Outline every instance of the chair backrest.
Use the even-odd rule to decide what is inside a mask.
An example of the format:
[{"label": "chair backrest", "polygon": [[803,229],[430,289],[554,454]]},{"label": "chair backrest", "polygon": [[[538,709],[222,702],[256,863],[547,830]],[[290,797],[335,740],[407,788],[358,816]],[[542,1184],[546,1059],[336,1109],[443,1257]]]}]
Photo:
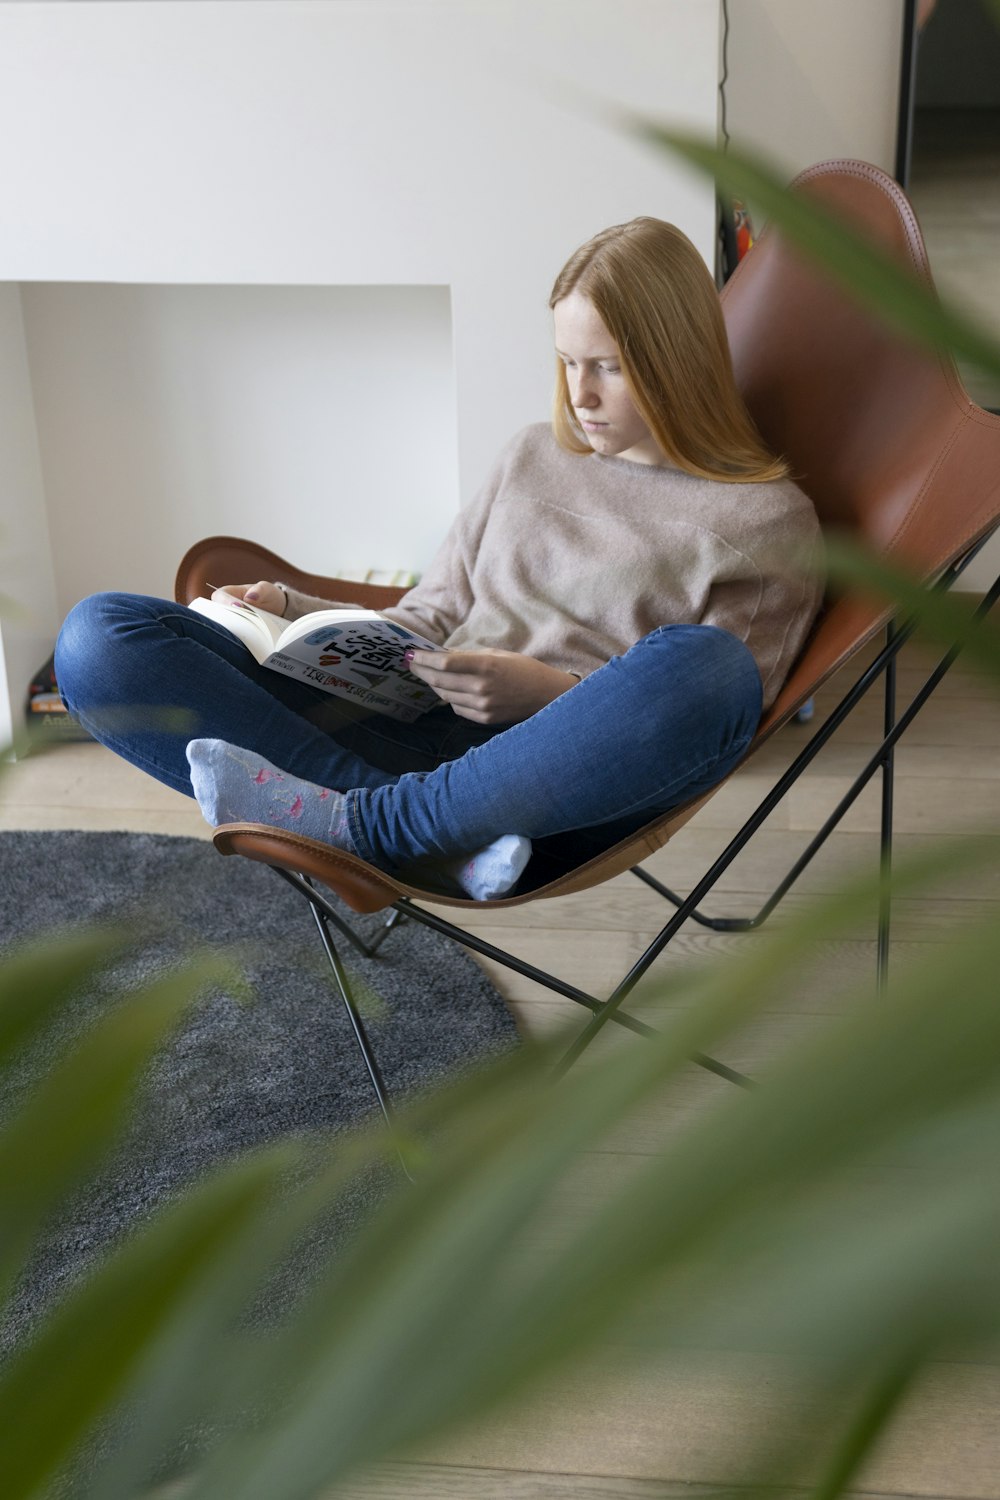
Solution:
[{"label": "chair backrest", "polygon": [[[964,392],[951,358],[921,349],[884,324],[791,248],[778,231],[764,233],[726,287],[722,298],[738,383],[765,441],[789,460],[794,476],[812,499],[824,529],[846,533],[926,578],[960,557],[1000,520],[1000,418],[977,407]],[[797,177],[792,189],[820,202],[878,245],[929,290],[933,288],[925,247],[911,206],[901,188],[882,171],[864,162],[841,160],[819,164]],[[869,601],[847,595],[830,603],[757,736],[759,743],[884,623],[889,611]]]},{"label": "chair backrest", "polygon": [[405,588],[337,579],[305,571],[255,542],[228,536],[211,536],[198,541],[186,552],[179,565],[175,579],[174,599],[185,604],[200,596],[209,596],[220,580],[226,583],[247,582],[262,578],[286,582],[306,593],[375,609],[385,609],[398,602],[405,592]]}]

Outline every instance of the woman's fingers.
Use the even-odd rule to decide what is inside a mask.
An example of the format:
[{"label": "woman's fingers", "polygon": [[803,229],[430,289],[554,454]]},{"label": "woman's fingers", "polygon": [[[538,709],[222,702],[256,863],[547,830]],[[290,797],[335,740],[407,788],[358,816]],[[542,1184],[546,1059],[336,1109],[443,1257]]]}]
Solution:
[{"label": "woman's fingers", "polygon": [[459,715],[484,723],[512,723],[526,718],[576,684],[576,677],[529,657],[492,648],[479,651],[438,653],[415,651],[408,659],[412,671],[439,694]]},{"label": "woman's fingers", "polygon": [[259,580],[257,583],[221,586],[213,591],[212,600],[223,603],[231,603],[235,600],[242,601],[279,616],[284,613],[286,598],[284,591],[275,584],[266,580]]},{"label": "woman's fingers", "polygon": [[418,651],[407,657],[407,664],[413,673],[436,691],[443,700],[454,707],[483,708],[483,697],[486,690],[486,680],[482,671],[468,670],[468,666],[477,660],[479,653],[437,653],[426,651]]}]

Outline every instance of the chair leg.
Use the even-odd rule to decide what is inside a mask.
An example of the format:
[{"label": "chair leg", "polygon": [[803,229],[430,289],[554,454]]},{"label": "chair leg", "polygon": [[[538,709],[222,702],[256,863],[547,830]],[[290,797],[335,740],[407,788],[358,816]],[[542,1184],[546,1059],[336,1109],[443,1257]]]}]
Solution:
[{"label": "chair leg", "polygon": [[[709,917],[696,908],[687,912],[689,918],[712,930],[726,933],[750,931],[762,926],[838,825],[875,773],[882,772],[881,860],[884,873],[883,894],[879,915],[879,947],[878,968],[880,987],[884,985],[887,969],[889,933],[889,879],[891,871],[894,747],[960,654],[961,645],[950,648],[897,719],[896,714],[896,664],[899,650],[912,633],[912,623],[900,626],[893,622],[887,627],[886,644],[877,659],[844,698],[797,757],[755,815],[755,829],[763,821],[760,812],[769,813],[823,745],[880,674],[884,672],[885,712],[883,741],[783,880],[753,917]],[[638,866],[630,872],[678,908],[689,898],[683,898]],[[974,624],[983,619],[1000,599],[1000,576],[973,615]]]},{"label": "chair leg", "polygon": [[[913,631],[913,623],[907,623],[894,631],[877,657],[842,698],[785,771],[727,850],[724,858],[728,864],[746,841],[761,826],[844,721],[887,669]],[[682,898],[639,867],[633,867],[632,873],[679,908],[684,907],[687,916],[704,926],[719,932],[742,932],[761,927],[838,825],[871,777],[881,768],[888,747],[883,743],[777,888],[755,915],[747,918],[710,917],[690,905],[690,897]],[[897,729],[896,737],[901,734],[955,659],[951,653],[928,681],[923,692],[915,698]]]},{"label": "chair leg", "polygon": [[330,932],[330,917],[313,905],[311,909],[339,993],[346,1010],[380,1107],[387,1123],[391,1128],[395,1128],[395,1118],[387,1087],[373,1050],[361,1015],[353,998],[348,977]]},{"label": "chair leg", "polygon": [[[892,657],[888,663],[884,683],[884,737],[888,747],[882,760],[881,782],[880,873],[876,969],[878,992],[884,994],[888,977],[891,911],[891,890],[895,741],[892,737],[895,726],[896,686],[896,658]],[[891,622],[886,631],[887,643],[893,639],[894,628]]]},{"label": "chair leg", "polygon": [[[330,916],[311,903],[312,913],[341,998],[348,1016],[382,1114],[390,1133],[402,1172],[411,1183],[415,1181],[408,1159],[405,1138],[400,1132],[389,1092],[362,1018],[352,994],[349,979],[330,932]],[[396,923],[388,922],[382,935]]]},{"label": "chair leg", "polygon": [[[398,909],[392,910],[382,929],[370,942],[363,939],[346,920],[323,900],[322,909],[325,916],[364,958],[372,957],[392,930],[405,919],[404,913]],[[312,880],[308,877],[272,864],[272,869],[310,902],[313,910],[317,910],[318,895]]]},{"label": "chair leg", "polygon": [[[416,921],[450,938],[480,955],[494,960],[514,972],[534,980],[550,990],[587,1007],[595,1016],[601,1014],[609,1004],[522,960],[413,903],[409,898],[401,898],[407,912]],[[692,1062],[729,1082],[748,1089],[754,1086],[752,1079],[705,1054],[697,1053],[692,1056]],[[617,1001],[611,1020],[636,1034],[654,1038],[657,1034],[657,1029],[618,1008]],[[573,1058],[568,1054],[554,1071],[556,1078],[568,1070]]]},{"label": "chair leg", "polygon": [[336,927],[364,957],[372,957],[390,932],[405,919],[403,911],[393,909],[381,930],[370,942],[366,942],[329,904],[315,889],[310,878],[287,871],[277,866],[270,866],[308,900],[334,980],[335,986],[346,1011],[380,1109],[393,1138],[395,1149],[405,1176],[413,1181],[389,1092],[361,1014],[354,999],[349,978],[334,941],[330,927]]},{"label": "chair leg", "polygon": [[[875,662],[849,692],[764,800],[686,899],[608,1001],[590,1018],[567,1057],[567,1066],[586,1049],[608,1020],[614,1020],[621,1004],[641,976],[696,908],[785,794],[792,781],[797,777],[875,678],[893,660],[914,627],[910,624],[897,628]],[[838,818],[876,771],[889,765],[889,794],[883,805],[886,822],[882,846],[891,853],[892,788],[892,754],[896,744],[961,653],[961,643],[949,648],[900,716],[895,717],[894,682],[891,702],[892,724],[879,747],[859,774],[834,817]],[[972,615],[973,624],[981,621],[1000,599],[1000,576]],[[884,929],[880,962],[886,964],[888,948],[888,905],[886,901],[880,935]]]},{"label": "chair leg", "polygon": [[395,928],[405,921],[404,913],[397,908],[393,908],[380,930],[368,945],[368,956],[373,956],[381,946],[383,942]]}]

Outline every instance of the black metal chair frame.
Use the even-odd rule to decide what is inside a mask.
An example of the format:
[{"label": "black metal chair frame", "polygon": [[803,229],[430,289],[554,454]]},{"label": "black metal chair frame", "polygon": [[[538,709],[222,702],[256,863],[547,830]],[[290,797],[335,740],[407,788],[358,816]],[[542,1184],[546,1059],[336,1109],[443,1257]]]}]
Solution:
[{"label": "black metal chair frame", "polygon": [[[623,1003],[688,918],[716,932],[742,932],[761,928],[799,878],[873,777],[881,771],[881,808],[879,854],[881,874],[876,957],[878,984],[883,989],[887,978],[890,941],[894,771],[895,746],[961,653],[960,644],[948,649],[901,714],[897,714],[896,666],[899,653],[914,632],[914,622],[895,618],[886,625],[884,645],[686,897],[678,895],[637,865],[631,873],[676,907],[675,912],[605,1001],[475,936],[405,896],[390,908],[390,917],[372,941],[366,942],[310,878],[276,866],[271,867],[309,901],[338,991],[345,1006],[382,1112],[390,1126],[395,1122],[391,1099],[332,932],[333,928],[365,957],[372,957],[385,937],[403,919],[415,921],[583,1006],[592,1013],[589,1021],[562,1059],[556,1073],[565,1073],[608,1020],[642,1036],[656,1035],[656,1029],[622,1009]],[[751,917],[710,917],[698,907],[841,725],[881,677],[883,681],[883,738],[842,798],[759,911]],[[691,1060],[725,1080],[746,1088],[753,1087],[753,1079],[713,1058],[697,1053]],[[985,543],[985,538],[942,573],[933,588],[946,592]],[[1000,597],[1000,576],[975,611],[974,621],[982,620]]]}]

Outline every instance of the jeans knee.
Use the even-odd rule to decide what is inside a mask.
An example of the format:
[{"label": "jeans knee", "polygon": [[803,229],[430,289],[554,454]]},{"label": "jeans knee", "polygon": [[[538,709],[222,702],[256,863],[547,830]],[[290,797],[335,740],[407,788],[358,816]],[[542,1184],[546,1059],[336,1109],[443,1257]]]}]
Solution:
[{"label": "jeans knee", "polygon": [[705,625],[664,625],[646,637],[632,650],[644,652],[653,669],[657,696],[666,715],[676,724],[678,716],[703,731],[712,726],[722,742],[735,745],[749,743],[761,716],[763,693],[760,671],[750,649],[737,637],[721,627]]},{"label": "jeans knee", "polygon": [[112,644],[115,630],[129,610],[132,596],[109,592],[91,595],[82,600],[71,609],[63,623],[56,643],[54,668],[61,695],[69,702],[77,699],[85,683],[93,677],[95,664],[105,662]]},{"label": "jeans knee", "polygon": [[694,657],[707,681],[723,685],[736,697],[752,706],[756,704],[759,711],[762,688],[760,672],[754,657],[744,642],[724,628],[713,626],[691,626]]}]

